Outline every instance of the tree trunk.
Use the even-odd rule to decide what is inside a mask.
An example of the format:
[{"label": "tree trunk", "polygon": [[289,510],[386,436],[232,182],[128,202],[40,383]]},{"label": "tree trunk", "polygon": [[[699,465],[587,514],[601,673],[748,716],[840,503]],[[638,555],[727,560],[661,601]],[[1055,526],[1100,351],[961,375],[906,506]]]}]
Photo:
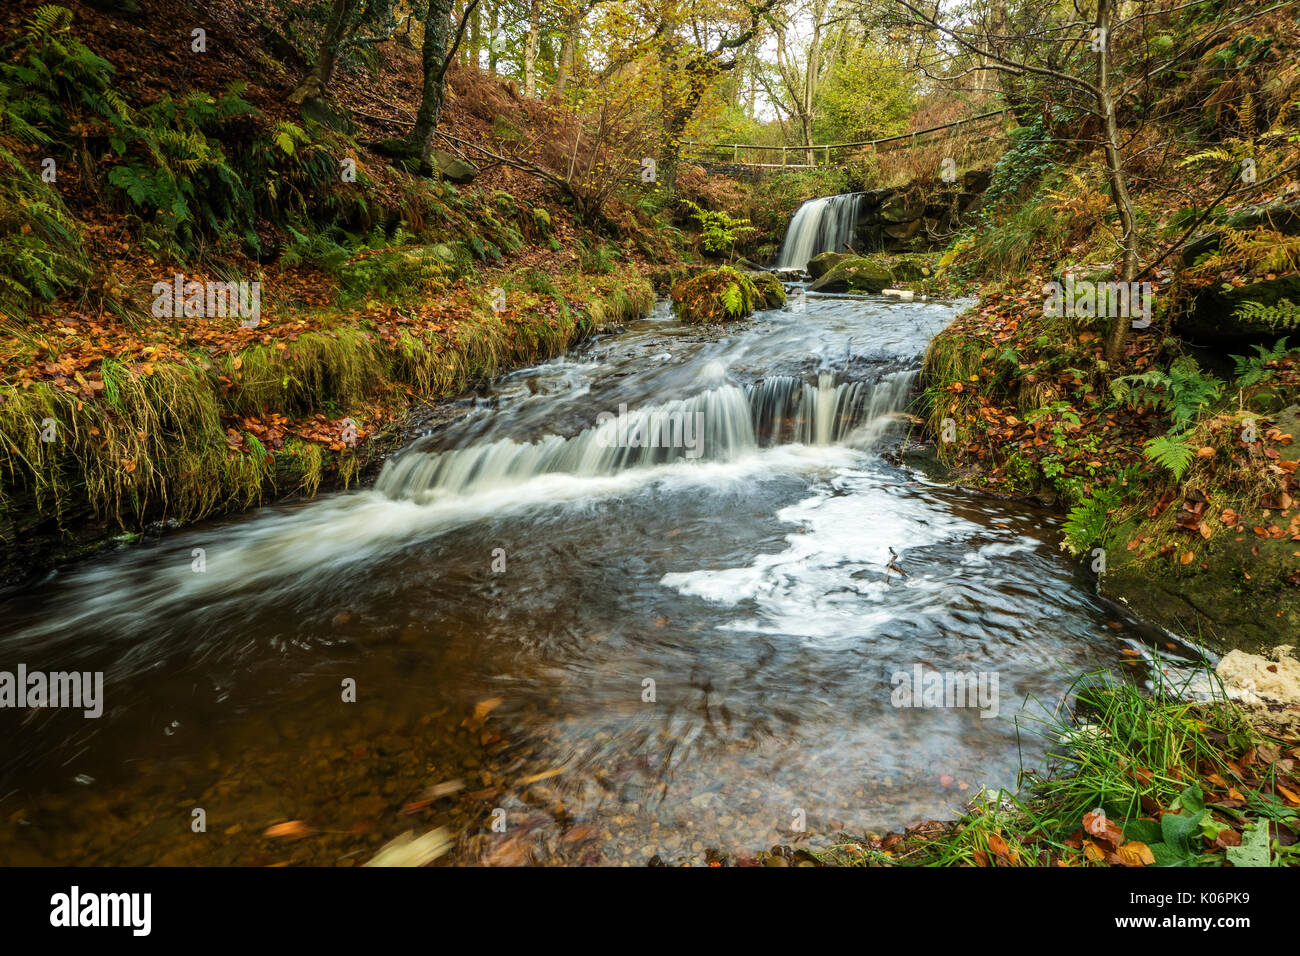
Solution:
[{"label": "tree trunk", "polygon": [[324,98],[337,61],[340,48],[352,19],[351,14],[358,0],[334,0],[325,34],[315,61],[289,97],[291,103],[300,104],[307,100]]},{"label": "tree trunk", "polygon": [[430,0],[421,52],[423,81],[420,104],[409,142],[413,150],[418,150],[423,167],[429,167],[432,134],[436,128],[444,98],[447,48],[451,30],[452,0]]},{"label": "tree trunk", "polygon": [[468,47],[468,61],[476,68],[480,67],[480,58],[482,47],[482,6],[481,4],[472,11],[470,22],[470,35]]},{"label": "tree trunk", "polygon": [[529,30],[525,52],[525,73],[524,94],[526,98],[535,98],[537,90],[536,63],[538,50],[540,30],[540,5],[539,0],[530,0],[529,7]]},{"label": "tree trunk", "polygon": [[[1131,198],[1128,190],[1123,157],[1119,148],[1119,135],[1115,104],[1109,88],[1109,37],[1108,32],[1103,38],[1097,53],[1098,65],[1097,75],[1098,107],[1102,117],[1105,136],[1104,150],[1110,187],[1121,228],[1122,263],[1120,281],[1128,284],[1135,279],[1139,269],[1137,225]],[[1131,320],[1126,316],[1115,316],[1113,325],[1107,337],[1105,355],[1108,362],[1113,363],[1122,360]],[[1108,31],[1114,0],[1099,0],[1097,28]]]},{"label": "tree trunk", "polygon": [[558,61],[556,81],[551,93],[551,99],[558,100],[562,98],[573,69],[577,39],[581,27],[582,13],[575,13],[566,26]]},{"label": "tree trunk", "polygon": [[815,94],[818,83],[818,73],[820,69],[820,6],[814,9],[815,23],[806,61],[805,80],[800,115],[804,137],[805,153],[805,164],[815,165],[813,130],[813,117]]}]

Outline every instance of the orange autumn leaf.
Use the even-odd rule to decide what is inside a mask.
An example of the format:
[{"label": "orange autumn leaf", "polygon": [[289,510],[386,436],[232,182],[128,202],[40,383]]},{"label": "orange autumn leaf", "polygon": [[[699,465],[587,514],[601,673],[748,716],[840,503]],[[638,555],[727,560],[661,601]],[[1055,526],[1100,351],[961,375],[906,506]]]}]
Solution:
[{"label": "orange autumn leaf", "polygon": [[1153,853],[1147,845],[1138,841],[1133,841],[1121,845],[1116,849],[1115,854],[1121,864],[1125,866],[1141,866],[1154,864],[1155,860]]},{"label": "orange autumn leaf", "polygon": [[293,820],[271,826],[265,831],[264,836],[273,838],[294,839],[306,837],[314,831],[302,820]]},{"label": "orange autumn leaf", "polygon": [[1096,809],[1085,814],[1082,822],[1085,832],[1100,840],[1117,846],[1122,840],[1122,832],[1119,827],[1109,820],[1101,809]]},{"label": "orange autumn leaf", "polygon": [[991,833],[988,837],[988,842],[989,850],[997,856],[1000,861],[1008,862],[1013,864],[1018,862],[1018,854],[1010,848],[1004,839],[998,833]]}]

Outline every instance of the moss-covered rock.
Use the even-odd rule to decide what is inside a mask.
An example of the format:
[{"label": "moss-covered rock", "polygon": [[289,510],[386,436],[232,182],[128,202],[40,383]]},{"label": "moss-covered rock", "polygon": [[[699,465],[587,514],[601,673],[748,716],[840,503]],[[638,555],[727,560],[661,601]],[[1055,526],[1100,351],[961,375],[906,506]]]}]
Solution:
[{"label": "moss-covered rock", "polygon": [[[1300,547],[1289,532],[1277,537],[1255,533],[1253,527],[1287,529],[1295,506],[1281,511],[1240,515],[1240,526],[1230,529],[1215,520],[1209,541],[1191,533],[1164,556],[1144,557],[1137,548],[1129,552],[1127,543],[1154,534],[1153,522],[1145,518],[1128,522],[1106,540],[1107,569],[1101,580],[1102,594],[1127,604],[1139,615],[1177,633],[1183,633],[1221,654],[1235,648],[1260,654],[1300,633],[1300,560],[1295,554]],[[1283,433],[1300,436],[1300,405],[1292,405],[1270,418]],[[1300,441],[1279,447],[1279,461],[1294,461],[1300,457]],[[1181,558],[1190,552],[1192,558],[1184,565]]]},{"label": "moss-covered rock", "polygon": [[894,284],[894,276],[888,265],[881,259],[874,257],[855,257],[846,257],[809,285],[809,291],[839,292],[878,293]]},{"label": "moss-covered rock", "polygon": [[931,276],[933,271],[931,258],[919,255],[899,256],[889,260],[888,264],[895,280],[899,282],[919,282]]},{"label": "moss-covered rock", "polygon": [[769,272],[757,272],[748,274],[762,299],[762,304],[768,309],[781,307],[786,301],[786,293],[785,286],[777,276]]},{"label": "moss-covered rock", "polygon": [[754,283],[755,274],[747,274],[728,266],[702,272],[674,284],[671,295],[675,311],[682,322],[692,324],[705,324],[741,319],[751,315],[757,305],[765,305],[765,295]]},{"label": "moss-covered rock", "polygon": [[1180,315],[1175,327],[1180,336],[1205,344],[1239,347],[1249,343],[1270,343],[1294,330],[1293,322],[1300,316],[1300,276],[1292,274],[1253,282],[1238,287],[1214,289],[1198,298],[1194,308]]},{"label": "moss-covered rock", "polygon": [[853,254],[836,252],[823,252],[811,258],[807,264],[806,271],[814,279],[820,278],[837,265],[847,259],[853,258]]}]

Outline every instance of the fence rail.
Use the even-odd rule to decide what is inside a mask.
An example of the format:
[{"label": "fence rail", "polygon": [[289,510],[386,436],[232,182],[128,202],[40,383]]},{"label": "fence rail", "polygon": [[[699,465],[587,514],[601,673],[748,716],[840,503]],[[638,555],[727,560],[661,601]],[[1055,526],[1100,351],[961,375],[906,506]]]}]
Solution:
[{"label": "fence rail", "polygon": [[[1005,116],[1011,110],[1004,108],[941,125],[884,138],[854,142],[807,145],[770,146],[738,143],[701,143],[690,141],[683,142],[683,156],[688,158],[762,169],[807,169],[831,164],[831,151],[874,149],[881,145],[910,140],[914,146],[918,138],[949,129],[955,129],[959,135],[961,128],[982,128],[989,125],[993,118]],[[780,152],[780,163],[742,161],[742,151],[756,153],[760,159],[773,152]],[[813,158],[813,162],[789,162],[792,151],[799,158]]]}]

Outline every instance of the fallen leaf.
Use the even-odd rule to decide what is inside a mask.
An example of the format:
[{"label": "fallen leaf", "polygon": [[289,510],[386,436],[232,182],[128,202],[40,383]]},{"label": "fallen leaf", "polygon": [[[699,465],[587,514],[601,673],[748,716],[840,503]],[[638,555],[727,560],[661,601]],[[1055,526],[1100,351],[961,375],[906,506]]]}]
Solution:
[{"label": "fallen leaf", "polygon": [[314,832],[303,820],[293,820],[271,826],[265,831],[264,836],[273,838],[292,839],[299,839],[310,835]]},{"label": "fallen leaf", "polygon": [[1141,866],[1154,864],[1155,860],[1153,853],[1147,845],[1139,841],[1133,841],[1121,845],[1116,848],[1115,855],[1123,866]]}]

